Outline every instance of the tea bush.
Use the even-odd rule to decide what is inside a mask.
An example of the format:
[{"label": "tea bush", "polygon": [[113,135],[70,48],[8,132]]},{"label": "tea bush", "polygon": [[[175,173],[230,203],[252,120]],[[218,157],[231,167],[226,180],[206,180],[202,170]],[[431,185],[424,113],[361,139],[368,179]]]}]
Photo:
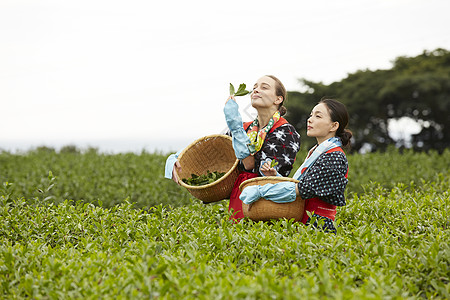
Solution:
[{"label": "tea bush", "polygon": [[[112,155],[99,153],[93,149],[85,152],[72,150],[59,152],[46,148],[40,148],[21,154],[13,154],[6,152],[0,152],[0,183],[5,182],[13,183],[12,190],[12,198],[22,197],[30,199],[51,197],[51,202],[60,203],[67,199],[92,203],[96,203],[100,199],[106,208],[120,203],[127,198],[139,208],[146,208],[160,204],[169,204],[173,206],[180,206],[189,204],[190,194],[170,180],[164,179],[164,167],[167,154],[141,152],[140,154],[129,153]],[[430,181],[435,181],[437,174],[442,173],[448,174],[450,163],[450,150],[446,150],[441,154],[431,151],[427,153],[417,153],[408,150],[401,152],[391,147],[386,153],[352,154],[348,156],[350,169],[347,193],[364,193],[366,185],[372,182],[376,182],[386,188],[390,189],[400,183],[416,187]],[[298,154],[291,177],[301,164],[306,154],[303,150]],[[49,178],[54,178],[51,183]],[[47,190],[50,185],[51,189]]]},{"label": "tea bush", "polygon": [[68,298],[107,299],[147,298],[170,299],[296,299],[300,298],[315,299],[331,298],[342,299],[450,299],[450,197],[449,150],[440,155],[436,153],[391,152],[349,156],[350,170],[347,206],[339,208],[336,220],[337,234],[328,234],[289,220],[279,220],[271,224],[246,220],[235,225],[229,218],[226,200],[204,205],[172,182],[163,178],[165,155],[149,153],[108,155],[95,152],[66,151],[58,153],[41,149],[24,154],[0,153],[0,174],[3,184],[0,189],[0,299],[64,299]]},{"label": "tea bush", "polygon": [[155,206],[147,210],[137,209],[127,202],[106,209],[89,203],[67,201],[57,204],[30,204],[23,199],[13,200],[3,194],[0,209],[0,295],[6,298],[58,299],[63,298],[133,298],[266,299],[331,298],[342,299],[383,299],[448,298],[450,294],[450,207],[449,178],[441,175],[438,181],[425,184],[422,188],[411,191],[401,184],[389,191],[376,184],[369,184],[366,194],[352,198],[347,206],[339,209],[336,222],[339,226],[337,235],[329,234],[284,219],[271,224],[248,221],[235,224],[229,220],[225,201],[206,206],[195,201],[185,207]]},{"label": "tea bush", "polygon": [[[85,153],[75,152],[63,152],[59,153],[37,149],[23,154],[13,154],[5,152],[0,154],[0,182],[8,182],[13,183],[12,189],[13,197],[24,197],[28,199],[51,197],[52,202],[59,203],[67,199],[95,203],[100,199],[107,208],[120,203],[127,198],[138,207],[147,207],[163,203],[177,206],[189,204],[189,193],[185,190],[180,188],[174,183],[164,178],[164,166],[167,155],[146,153],[136,154],[131,153],[110,155],[90,151]],[[50,171],[54,180],[50,183],[49,173]],[[51,190],[45,191],[52,183]]]}]

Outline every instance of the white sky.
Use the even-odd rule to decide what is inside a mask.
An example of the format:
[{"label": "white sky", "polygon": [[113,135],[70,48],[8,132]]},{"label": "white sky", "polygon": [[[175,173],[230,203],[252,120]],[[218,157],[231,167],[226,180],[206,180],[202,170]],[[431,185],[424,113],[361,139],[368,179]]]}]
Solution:
[{"label": "white sky", "polygon": [[[272,74],[280,78],[289,90],[299,90],[298,77],[328,83],[340,80],[359,69],[390,69],[392,60],[399,56],[412,56],[440,47],[450,50],[450,0],[374,0],[256,1],[230,0],[218,2],[209,0],[173,1],[130,0],[126,1],[96,0],[0,0],[0,148],[25,146],[36,144],[51,144],[57,140],[74,143],[90,140],[93,147],[105,140],[135,139],[166,149],[170,140],[191,141],[202,136],[221,132],[226,126],[222,111],[230,82],[237,85],[243,82],[250,86],[262,75]],[[249,97],[241,97],[238,101],[242,108],[249,105]]]}]

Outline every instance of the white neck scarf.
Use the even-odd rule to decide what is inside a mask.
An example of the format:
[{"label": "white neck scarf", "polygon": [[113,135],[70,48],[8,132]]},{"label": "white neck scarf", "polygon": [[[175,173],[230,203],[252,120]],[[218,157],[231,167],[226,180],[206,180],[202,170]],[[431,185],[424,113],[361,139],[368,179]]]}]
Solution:
[{"label": "white neck scarf", "polygon": [[[309,152],[308,156],[307,157],[303,163],[296,172],[293,177],[295,179],[299,181],[301,177],[305,175],[309,167],[324,153],[334,148],[343,146],[342,145],[342,143],[340,139],[336,137],[332,137],[318,145],[314,146]],[[301,171],[305,169],[306,169],[303,173]]]}]

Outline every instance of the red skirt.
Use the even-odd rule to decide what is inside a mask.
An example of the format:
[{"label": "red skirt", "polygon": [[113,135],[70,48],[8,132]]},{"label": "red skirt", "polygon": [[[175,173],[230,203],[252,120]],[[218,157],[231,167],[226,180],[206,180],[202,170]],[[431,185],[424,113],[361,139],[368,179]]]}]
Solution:
[{"label": "red skirt", "polygon": [[316,197],[317,198],[306,199],[305,207],[305,211],[302,219],[301,222],[305,224],[308,221],[309,217],[306,212],[308,211],[312,213],[314,213],[320,216],[326,217],[334,221],[335,220],[336,210],[336,206],[325,202]]},{"label": "red skirt", "polygon": [[257,174],[248,172],[244,172],[240,173],[237,179],[234,184],[233,189],[230,196],[229,209],[232,213],[231,219],[235,219],[238,223],[240,219],[244,218],[242,207],[242,202],[239,198],[241,192],[239,189],[240,184],[246,180],[249,179],[257,177]]}]

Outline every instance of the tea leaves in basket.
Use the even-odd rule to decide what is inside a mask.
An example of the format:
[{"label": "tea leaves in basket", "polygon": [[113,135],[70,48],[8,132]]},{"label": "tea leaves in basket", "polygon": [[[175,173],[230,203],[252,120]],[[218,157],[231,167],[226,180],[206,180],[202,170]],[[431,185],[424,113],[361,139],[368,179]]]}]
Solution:
[{"label": "tea leaves in basket", "polygon": [[213,182],[219,179],[225,175],[225,172],[216,172],[218,171],[210,172],[208,169],[207,174],[199,175],[193,174],[192,173],[190,178],[183,178],[182,181],[187,184],[193,186],[200,186],[208,184]]}]

